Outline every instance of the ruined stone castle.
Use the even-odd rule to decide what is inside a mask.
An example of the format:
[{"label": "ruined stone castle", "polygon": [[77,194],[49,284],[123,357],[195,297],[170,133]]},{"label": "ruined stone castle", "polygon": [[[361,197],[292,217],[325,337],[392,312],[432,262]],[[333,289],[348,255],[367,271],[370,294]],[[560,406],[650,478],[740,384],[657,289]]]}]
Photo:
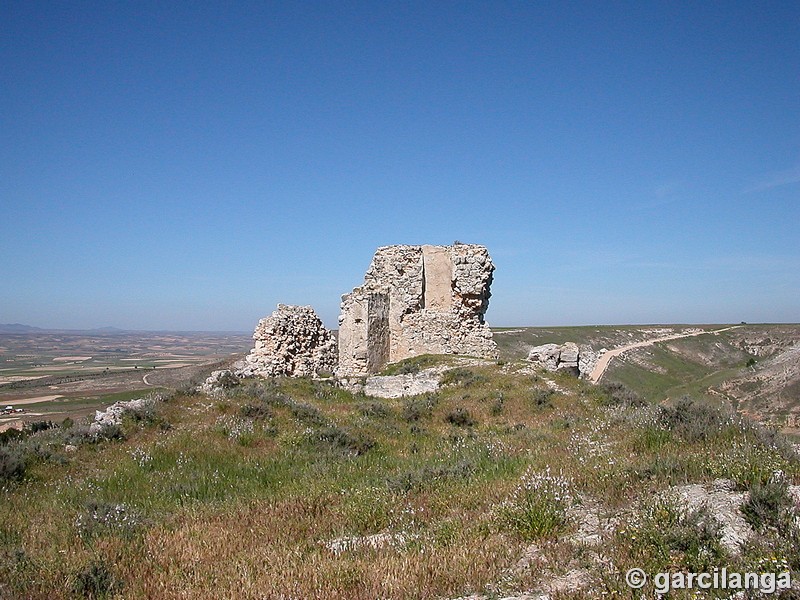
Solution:
[{"label": "ruined stone castle", "polygon": [[[334,373],[341,379],[359,378],[378,372],[388,363],[423,354],[457,354],[496,359],[498,351],[490,330],[483,317],[488,305],[494,266],[486,248],[480,245],[457,243],[451,246],[403,245],[379,247],[365,275],[364,284],[342,297],[337,356],[337,342],[310,306],[292,306],[280,304],[272,314],[260,321],[254,333],[255,346],[247,357],[235,364],[230,374],[237,377],[322,376]],[[218,371],[208,380],[210,386],[227,371]]]},{"label": "ruined stone castle", "polygon": [[496,359],[497,349],[490,330],[483,317],[488,305],[494,266],[486,248],[480,245],[455,244],[451,246],[403,245],[379,247],[365,275],[364,284],[342,297],[338,344],[339,356],[337,375],[341,377],[359,377],[380,371],[386,364],[421,354],[462,354]]}]

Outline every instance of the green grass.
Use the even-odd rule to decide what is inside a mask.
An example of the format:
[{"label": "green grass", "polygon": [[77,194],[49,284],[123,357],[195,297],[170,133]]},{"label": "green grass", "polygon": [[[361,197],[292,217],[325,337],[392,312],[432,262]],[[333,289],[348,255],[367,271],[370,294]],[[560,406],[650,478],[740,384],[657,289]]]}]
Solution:
[{"label": "green grass", "polygon": [[[303,379],[245,383],[217,401],[201,395],[176,395],[159,405],[154,419],[125,419],[122,440],[82,443],[76,453],[64,452],[71,429],[44,431],[2,448],[27,462],[23,479],[0,482],[0,596],[35,598],[74,598],[101,588],[126,598],[228,597],[401,598],[458,597],[480,592],[502,596],[536,586],[542,569],[516,572],[514,566],[530,543],[543,543],[552,563],[567,565],[585,552],[569,540],[580,525],[582,505],[597,505],[607,514],[626,514],[670,485],[729,476],[743,489],[766,480],[773,469],[782,469],[794,481],[800,476],[800,466],[744,422],[690,407],[711,424],[706,435],[695,435],[680,419],[649,404],[614,400],[605,391],[574,379],[558,377],[565,393],[553,393],[535,376],[504,373],[495,365],[452,369],[448,385],[435,394],[396,400],[369,399],[326,384]],[[708,527],[700,537],[690,535],[695,517],[657,516],[638,530],[652,537],[663,524],[662,547],[690,548],[674,556],[674,568],[693,567],[701,549],[714,548],[714,530]],[[623,572],[642,558],[643,548],[616,530],[604,538],[604,551]],[[354,547],[337,554],[327,548],[333,539],[379,534],[391,535],[392,545],[378,548]],[[664,557],[652,550],[647,556],[654,565]]]},{"label": "green grass", "polygon": [[[709,387],[719,383],[739,372],[740,366],[726,366],[725,363],[706,364],[691,356],[692,349],[696,351],[699,345],[697,339],[689,338],[687,340],[676,340],[633,351],[640,355],[647,353],[646,368],[629,359],[614,359],[604,377],[605,380],[620,382],[644,397],[653,400],[679,397],[683,395],[705,396]],[[679,353],[672,350],[668,346],[681,348],[684,352]]]},{"label": "green grass", "polygon": [[436,355],[425,354],[405,359],[389,365],[379,374],[384,375],[414,374],[424,369],[442,364],[448,362],[448,357]]},{"label": "green grass", "polygon": [[[659,325],[620,325],[608,326],[602,325],[592,326],[544,327],[492,328],[495,333],[494,339],[497,344],[502,359],[506,360],[525,359],[530,347],[548,343],[562,344],[569,341],[579,344],[588,344],[598,350],[602,347],[611,348],[645,338],[641,331],[649,329],[667,327],[678,329],[688,326],[676,324],[667,326]],[[691,325],[697,327],[713,329],[723,326],[705,326]]]},{"label": "green grass", "polygon": [[[67,416],[75,418],[92,413],[96,410],[101,410],[116,402],[141,398],[151,394],[166,391],[163,387],[148,387],[148,388],[94,396],[84,396],[80,397],[68,396],[53,400],[30,404],[22,405],[28,412],[39,413],[42,417],[28,417],[28,420],[47,420],[52,418],[61,420]],[[6,403],[14,405],[13,400]]]},{"label": "green grass", "polygon": [[112,404],[116,402],[127,401],[143,397],[155,393],[166,391],[165,388],[155,387],[140,388],[142,389],[131,390],[96,396],[89,396],[85,399],[96,399],[108,404]]}]

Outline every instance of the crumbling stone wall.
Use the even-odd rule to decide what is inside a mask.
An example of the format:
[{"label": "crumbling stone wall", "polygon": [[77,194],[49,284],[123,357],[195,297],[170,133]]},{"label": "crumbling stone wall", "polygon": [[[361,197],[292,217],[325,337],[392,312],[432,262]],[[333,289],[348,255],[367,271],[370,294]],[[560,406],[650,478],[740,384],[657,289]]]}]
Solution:
[{"label": "crumbling stone wall", "polygon": [[270,316],[260,320],[253,335],[255,346],[243,361],[236,366],[236,375],[245,377],[252,376],[272,377],[279,376],[304,377],[334,372],[337,360],[336,341],[331,332],[326,329],[312,307],[278,304],[277,309]]},{"label": "crumbling stone wall", "polygon": [[389,360],[390,338],[389,313],[389,294],[369,292],[358,288],[352,293],[342,297],[342,314],[339,319],[339,331],[338,346],[348,348],[348,373],[370,373],[379,371]]},{"label": "crumbling stone wall", "polygon": [[339,367],[337,373],[343,377],[361,376],[379,371],[386,363],[425,353],[458,354],[495,358],[498,351],[483,317],[488,307],[494,266],[486,248],[480,245],[457,244],[452,246],[386,246],[378,249],[365,276],[364,284],[343,296],[339,321]]}]

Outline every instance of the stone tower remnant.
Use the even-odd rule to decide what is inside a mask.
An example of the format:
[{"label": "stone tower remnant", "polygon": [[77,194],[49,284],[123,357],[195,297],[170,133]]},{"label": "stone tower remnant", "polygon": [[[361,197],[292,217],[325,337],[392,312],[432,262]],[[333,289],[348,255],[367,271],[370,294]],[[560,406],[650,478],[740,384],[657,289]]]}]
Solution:
[{"label": "stone tower remnant", "polygon": [[423,354],[459,354],[491,358],[497,358],[497,348],[484,317],[489,302],[494,266],[485,246],[458,243],[451,246],[417,245],[399,245],[379,247],[366,273],[364,284],[342,297],[338,344],[339,350],[339,364],[337,375],[341,377],[360,377],[379,371],[388,363]]},{"label": "stone tower remnant", "polygon": [[336,341],[331,332],[327,330],[311,306],[299,306],[279,304],[277,309],[269,316],[260,320],[253,335],[256,344],[253,349],[237,367],[235,375],[244,377],[255,376],[267,377],[286,376],[294,377],[313,376],[334,372],[337,360]]}]

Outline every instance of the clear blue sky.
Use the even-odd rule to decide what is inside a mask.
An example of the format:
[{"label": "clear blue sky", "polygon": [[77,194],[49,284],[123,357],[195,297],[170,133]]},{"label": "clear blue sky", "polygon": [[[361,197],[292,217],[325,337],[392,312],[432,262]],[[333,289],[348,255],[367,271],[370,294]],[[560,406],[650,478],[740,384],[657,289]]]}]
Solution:
[{"label": "clear blue sky", "polygon": [[497,266],[487,321],[498,326],[611,323],[800,321],[800,2],[317,2],[44,2],[10,0],[0,4],[0,322],[72,328],[107,326],[141,329],[249,330],[279,302],[313,305],[329,326],[335,326],[340,296],[359,284],[377,245],[470,242],[486,244]]}]

